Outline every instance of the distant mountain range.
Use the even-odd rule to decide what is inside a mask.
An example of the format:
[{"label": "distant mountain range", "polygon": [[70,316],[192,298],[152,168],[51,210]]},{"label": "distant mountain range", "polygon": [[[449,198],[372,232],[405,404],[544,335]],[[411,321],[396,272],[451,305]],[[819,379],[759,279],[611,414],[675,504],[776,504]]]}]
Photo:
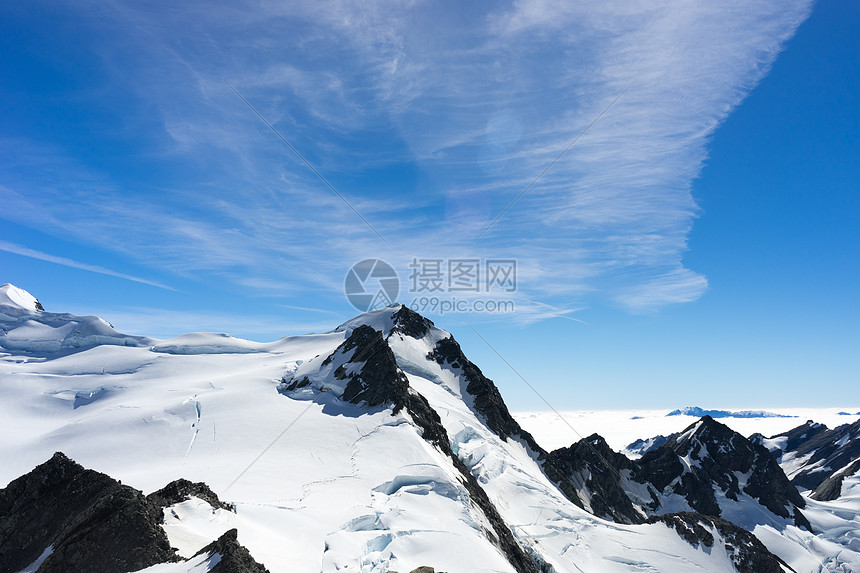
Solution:
[{"label": "distant mountain range", "polygon": [[789,418],[794,416],[785,415],[759,410],[746,410],[738,411],[716,410],[708,410],[697,407],[684,407],[686,408],[676,409],[666,415],[669,416],[686,416],[699,417],[708,416],[712,418],[724,418],[728,417],[735,418]]},{"label": "distant mountain range", "polygon": [[400,304],[363,314],[327,333],[290,337],[266,344],[200,332],[166,341],[122,335],[102,319],[47,312],[27,291],[3,284],[0,293],[0,455],[0,572],[180,573],[343,572],[610,572],[625,571],[778,573],[792,571],[860,571],[858,424],[831,429],[810,422],[778,436],[746,438],[704,413],[681,433],[636,441],[632,457],[613,451],[597,433],[567,447],[548,452],[512,417],[498,389],[464,353],[452,335]]}]

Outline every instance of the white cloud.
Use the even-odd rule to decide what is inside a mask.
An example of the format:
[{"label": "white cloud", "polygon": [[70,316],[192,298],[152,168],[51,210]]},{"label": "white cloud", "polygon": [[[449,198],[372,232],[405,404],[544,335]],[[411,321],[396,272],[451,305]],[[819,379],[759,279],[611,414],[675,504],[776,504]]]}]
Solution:
[{"label": "white cloud", "polygon": [[[121,133],[155,110],[162,131],[146,133],[147,161],[171,172],[144,186],[115,173],[94,174],[70,149],[36,154],[39,170],[62,185],[39,179],[0,181],[15,192],[16,203],[8,218],[120,251],[140,263],[182,274],[225,279],[271,294],[273,284],[291,293],[339,292],[348,266],[365,257],[383,257],[404,272],[411,257],[507,256],[519,259],[521,295],[564,309],[578,308],[585,299],[602,297],[637,310],[698,299],[708,281],[681,263],[698,209],[689,191],[706,158],[708,138],[760,79],[811,8],[810,0],[713,2],[519,2],[487,12],[420,2],[184,3],[165,11],[139,9],[120,0],[114,3],[114,45],[102,51],[114,85],[147,102],[119,120]],[[344,196],[395,248],[389,249],[269,131],[223,83],[227,78]],[[471,241],[631,81],[632,88],[473,249]],[[569,311],[525,311],[524,315],[566,316]],[[105,26],[92,15],[91,26]]]},{"label": "white cloud", "polygon": [[626,290],[615,297],[617,301],[635,310],[641,311],[653,309],[664,305],[691,302],[697,300],[706,291],[708,284],[707,279],[701,275],[684,268],[679,268],[667,272],[647,281]]}]

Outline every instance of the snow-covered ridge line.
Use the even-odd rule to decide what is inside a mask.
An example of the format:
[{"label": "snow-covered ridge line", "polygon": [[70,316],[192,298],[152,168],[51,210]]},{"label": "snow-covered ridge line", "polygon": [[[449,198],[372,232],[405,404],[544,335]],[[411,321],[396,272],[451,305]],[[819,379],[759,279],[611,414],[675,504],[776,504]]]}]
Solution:
[{"label": "snow-covered ridge line", "polygon": [[0,313],[18,313],[20,312],[33,313],[45,310],[39,301],[32,295],[26,291],[9,283],[0,285]]},{"label": "snow-covered ridge line", "polygon": [[287,341],[289,336],[267,344],[238,338],[222,333],[190,333],[166,340],[162,340],[120,333],[110,323],[99,317],[47,312],[33,295],[22,289],[10,284],[0,285],[0,347],[9,351],[30,353],[36,355],[46,355],[77,351],[88,348],[107,345],[134,347],[145,347],[156,353],[192,355],[197,354],[226,354],[255,353],[275,351]]},{"label": "snow-covered ridge line", "polygon": [[103,345],[134,346],[145,346],[155,341],[146,338],[118,333],[107,321],[95,316],[79,316],[63,313],[46,312],[34,296],[22,289],[8,283],[0,286],[0,348],[21,352],[44,353],[54,353],[70,350]]}]

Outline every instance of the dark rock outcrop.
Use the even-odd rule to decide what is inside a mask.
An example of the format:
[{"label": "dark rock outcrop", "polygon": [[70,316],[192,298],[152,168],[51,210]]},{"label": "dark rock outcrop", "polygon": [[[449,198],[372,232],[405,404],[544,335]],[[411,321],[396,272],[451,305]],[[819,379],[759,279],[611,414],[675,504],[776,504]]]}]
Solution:
[{"label": "dark rock outcrop", "polygon": [[483,513],[492,527],[493,532],[487,532],[490,538],[500,549],[518,573],[539,573],[540,569],[533,559],[529,557],[516,540],[508,526],[473,474],[452,450],[447,432],[441,422],[441,418],[424,397],[417,393],[410,393],[407,402],[407,411],[422,431],[422,437],[434,445],[449,457],[461,476],[461,482],[468,492],[471,500]]},{"label": "dark rock outcrop", "polygon": [[590,493],[588,504],[595,515],[621,523],[641,523],[646,517],[636,509],[622,486],[623,480],[620,472],[631,468],[632,462],[625,456],[612,450],[601,436],[594,434],[566,448],[562,448],[549,453],[547,459],[548,465],[562,472],[569,482],[581,485],[580,490],[584,489]]},{"label": "dark rock outcrop", "polygon": [[[341,397],[348,402],[358,404],[364,403],[369,406],[392,405],[394,412],[399,412],[406,404],[409,386],[408,381],[398,365],[395,356],[382,332],[367,325],[360,325],[354,329],[339,347],[322,362],[323,367],[343,356],[352,354],[336,368],[333,374],[336,379],[348,381]],[[434,326],[432,322],[405,306],[401,306],[391,316],[392,326],[389,336],[398,333],[415,338],[422,338]],[[284,379],[280,387],[282,391],[287,392],[302,388],[310,384],[308,377]],[[361,365],[359,372],[350,372],[352,365]]]},{"label": "dark rock outcrop", "polygon": [[841,496],[844,478],[855,475],[860,471],[860,458],[848,466],[830,476],[818,486],[810,496],[810,498],[819,501],[833,501]]},{"label": "dark rock outcrop", "polygon": [[505,440],[510,436],[520,440],[535,452],[541,454],[545,454],[544,450],[538,445],[530,433],[524,430],[511,415],[498,389],[493,382],[482,373],[480,369],[465,357],[460,346],[452,336],[438,341],[434,349],[429,353],[428,358],[444,366],[459,369],[467,383],[465,391],[474,398],[474,410],[484,421],[488,428]]},{"label": "dark rock outcrop", "polygon": [[349,380],[342,396],[344,400],[356,404],[364,402],[371,407],[390,403],[396,412],[405,405],[409,387],[408,381],[398,366],[394,355],[391,349],[383,338],[382,333],[366,325],[362,325],[355,329],[339,348],[344,353],[354,349],[354,353],[348,364],[363,364],[358,374],[350,374],[343,364],[335,372],[335,377],[341,380]]},{"label": "dark rock outcrop", "polygon": [[[348,381],[341,398],[353,404],[364,404],[371,406],[390,405],[396,413],[405,406],[409,388],[408,381],[398,366],[394,354],[380,332],[367,325],[357,326],[337,349],[322,362],[322,366],[340,362],[333,374],[336,379]],[[279,386],[279,392],[288,392],[308,386],[311,381],[306,377],[285,379]],[[353,371],[353,366],[359,367],[358,372]],[[342,359],[349,354],[347,360]]]},{"label": "dark rock outcrop", "polygon": [[786,563],[767,549],[755,535],[725,520],[716,517],[686,512],[651,517],[647,523],[663,523],[676,531],[682,538],[695,547],[713,548],[715,541],[714,535],[706,528],[715,528],[725,543],[725,547],[738,573],[782,573],[786,570],[793,571]]},{"label": "dark rock outcrop", "polygon": [[[204,499],[214,508],[229,509],[206,484],[180,479],[148,496],[101,473],[84,468],[58,451],[51,459],[0,490],[0,573],[13,573],[26,568],[48,553],[37,569],[37,573],[66,573],[70,571],[85,571],[89,573],[125,573],[163,563],[183,561],[170,545],[162,526],[164,508],[187,499],[191,495]],[[196,554],[219,555],[219,560],[212,570],[217,573],[268,573],[238,542],[235,528]]]},{"label": "dark rock outcrop", "polygon": [[[539,568],[526,553],[516,540],[508,526],[478,481],[451,448],[449,437],[439,415],[426,399],[420,393],[409,390],[407,382],[406,391],[397,397],[402,399],[407,412],[422,432],[422,438],[434,445],[451,459],[454,466],[461,475],[461,482],[468,492],[471,500],[483,513],[494,530],[488,533],[491,539],[500,549],[514,568],[521,573],[539,573]],[[393,361],[395,357],[386,343],[385,348]],[[400,400],[390,400],[397,408]],[[397,371],[399,375],[405,377],[398,367]],[[366,378],[372,383],[373,378]],[[383,362],[387,362],[388,358],[384,358]]]},{"label": "dark rock outcrop", "polygon": [[[635,464],[634,479],[642,483],[650,483],[660,492],[670,491],[684,497],[692,508],[705,515],[720,516],[721,512],[715,496],[715,488],[719,488],[727,498],[737,501],[741,490],[780,517],[793,519],[797,525],[811,529],[810,525],[799,509],[805,507],[805,500],[791,483],[768,450],[760,445],[752,443],[741,435],[706,415],[697,422],[659,448],[644,455]],[[739,483],[738,474],[746,475],[746,484]],[[681,460],[690,460],[689,467]]]},{"label": "dark rock outcrop", "polygon": [[39,573],[59,573],[71,571],[86,571],[92,573],[117,573],[121,571],[134,571],[159,563],[178,560],[160,524],[162,520],[161,510],[140,492],[96,471],[86,469],[59,452],[49,460],[0,490],[0,573],[11,573],[24,569],[39,558],[49,546],[54,549],[38,569]]},{"label": "dark rock outcrop", "polygon": [[391,316],[394,324],[391,330],[392,333],[401,333],[412,338],[419,339],[425,336],[434,325],[434,323],[406,306],[404,304]]},{"label": "dark rock outcrop", "polygon": [[473,409],[480,419],[484,421],[488,428],[504,440],[511,438],[518,440],[533,453],[545,474],[570,501],[583,509],[584,505],[577,492],[576,487],[563,467],[557,467],[554,459],[536,442],[531,434],[522,428],[510,413],[498,389],[491,379],[486,377],[479,368],[466,358],[461,348],[454,338],[450,336],[438,341],[427,357],[445,367],[459,371],[466,383],[465,390],[473,399]]},{"label": "dark rock outcrop", "polygon": [[860,458],[860,419],[852,424],[845,424],[833,429],[827,429],[825,425],[809,423],[774,437],[788,437],[788,442],[782,452],[783,459],[790,453],[794,459],[805,458],[804,465],[790,477],[794,485],[807,489],[815,490],[831,477],[841,472]]},{"label": "dark rock outcrop", "polygon": [[264,566],[255,561],[247,549],[238,542],[238,533],[236,529],[231,529],[223,534],[220,538],[198,551],[195,557],[200,555],[219,556],[217,564],[211,569],[209,573],[270,573]]},{"label": "dark rock outcrop", "polygon": [[773,437],[773,438],[786,437],[786,443],[780,450],[779,455],[792,451],[796,451],[803,446],[828,432],[828,426],[808,420],[807,422],[786,432]]},{"label": "dark rock outcrop", "polygon": [[659,447],[650,449],[639,459],[631,460],[622,454],[612,451],[600,436],[593,435],[568,448],[557,449],[548,455],[546,467],[557,468],[578,491],[587,496],[587,504],[594,514],[623,523],[639,523],[648,515],[659,514],[670,496],[681,496],[693,511],[718,518],[722,513],[718,497],[740,502],[742,492],[776,515],[793,521],[797,525],[811,530],[810,524],[800,510],[805,506],[805,500],[790,482],[771,454],[761,445],[752,442],[706,415],[683,432],[672,436]]},{"label": "dark rock outcrop", "polygon": [[234,510],[232,505],[221,502],[217,495],[205,483],[201,482],[194,483],[184,479],[179,479],[172,482],[163,488],[148,495],[147,499],[159,508],[165,508],[187,500],[193,496],[205,501],[214,509]]}]

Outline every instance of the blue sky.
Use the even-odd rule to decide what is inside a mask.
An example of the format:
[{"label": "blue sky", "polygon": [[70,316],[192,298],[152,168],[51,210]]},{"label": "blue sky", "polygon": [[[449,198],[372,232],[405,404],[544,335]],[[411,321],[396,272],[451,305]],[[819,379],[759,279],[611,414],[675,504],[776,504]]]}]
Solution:
[{"label": "blue sky", "polygon": [[[424,313],[457,337],[470,357],[496,381],[513,409],[541,409],[543,404],[471,329],[482,335],[557,408],[838,406],[855,403],[860,369],[858,142],[858,4],[849,0],[694,3],[676,1],[471,3],[391,2],[238,2],[134,3],[121,1],[5,3],[0,9],[0,282],[11,282],[37,295],[48,310],[98,314],[125,332],[165,337],[196,330],[219,331],[261,340],[330,328],[357,313],[344,296],[344,278],[354,262],[380,257],[398,270],[403,303],[425,294],[409,292],[410,261],[517,260],[516,292],[436,294],[468,301],[512,299],[516,312]],[[233,87],[343,196],[348,206],[233,92]]]}]

